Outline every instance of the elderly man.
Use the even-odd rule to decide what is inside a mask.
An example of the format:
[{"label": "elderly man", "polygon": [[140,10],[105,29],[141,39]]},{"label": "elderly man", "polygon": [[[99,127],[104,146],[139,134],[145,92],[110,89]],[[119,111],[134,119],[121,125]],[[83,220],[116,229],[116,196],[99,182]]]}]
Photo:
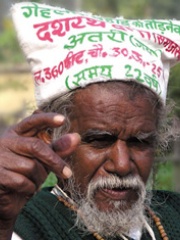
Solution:
[{"label": "elderly man", "polygon": [[[146,192],[146,185],[152,168],[165,106],[165,100],[169,67],[180,58],[164,44],[160,40],[178,47],[176,40],[177,34],[172,34],[171,39],[165,37],[168,27],[163,33],[159,34],[158,23],[157,29],[153,31],[142,30],[130,24],[135,25],[135,21],[128,21],[129,27],[123,25],[124,19],[106,19],[81,13],[74,13],[66,10],[33,3],[19,3],[12,8],[13,17],[21,45],[31,65],[34,76],[37,103],[39,107],[33,114],[7,130],[1,138],[0,143],[0,167],[1,171],[0,184],[0,233],[1,239],[49,240],[64,239],[100,239],[125,239],[142,240],[151,239],[176,240],[180,239],[179,221],[180,217],[179,204],[180,196],[175,193],[160,191]],[[58,184],[52,188],[40,190],[41,185],[50,171],[54,172],[58,179]],[[171,23],[175,25],[180,22],[160,21],[164,26]],[[147,25],[148,21],[138,23]],[[83,40],[77,39],[83,35]],[[88,34],[88,41],[84,39]],[[155,23],[154,19],[151,24]]]}]

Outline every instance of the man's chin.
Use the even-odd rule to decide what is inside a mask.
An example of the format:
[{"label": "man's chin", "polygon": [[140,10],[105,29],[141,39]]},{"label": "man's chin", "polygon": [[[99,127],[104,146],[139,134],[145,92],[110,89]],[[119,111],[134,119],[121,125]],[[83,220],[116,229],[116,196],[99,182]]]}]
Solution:
[{"label": "man's chin", "polygon": [[90,182],[85,196],[83,197],[75,191],[76,187],[74,184],[69,185],[69,189],[72,189],[71,195],[72,199],[76,202],[79,207],[76,222],[76,226],[85,234],[89,234],[89,230],[93,232],[97,232],[104,237],[115,237],[115,234],[118,238],[123,232],[126,236],[131,229],[141,229],[145,218],[144,213],[144,204],[146,192],[144,184],[140,178],[131,176],[121,179],[118,177],[113,175],[105,178],[100,178],[95,181]]},{"label": "man's chin", "polygon": [[116,201],[112,200],[109,200],[105,202],[96,202],[95,200],[95,204],[98,210],[102,212],[103,212],[124,211],[128,210],[132,208],[133,204],[128,202],[129,201],[123,200]]},{"label": "man's chin", "polygon": [[91,226],[91,232],[98,232],[101,236],[106,237],[119,237],[123,232],[126,236],[129,233],[130,229],[141,229],[142,227],[144,215],[144,208],[142,202],[138,201],[133,204],[129,206],[128,202],[123,200],[119,201],[115,201],[113,200],[105,202],[101,202],[92,201],[88,201],[87,199],[80,203],[79,213],[81,213],[77,218],[76,226],[85,233],[84,231],[83,222],[87,228]]}]

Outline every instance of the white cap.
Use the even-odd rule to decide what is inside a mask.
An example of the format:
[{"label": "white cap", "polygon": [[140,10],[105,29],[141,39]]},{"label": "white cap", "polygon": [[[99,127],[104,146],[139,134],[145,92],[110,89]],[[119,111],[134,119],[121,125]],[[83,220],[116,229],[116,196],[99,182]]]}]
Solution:
[{"label": "white cap", "polygon": [[77,12],[73,12],[62,8],[28,2],[14,4],[11,11],[20,44],[31,66],[35,84],[35,93],[38,106],[47,101],[78,87],[83,87],[90,83],[114,80],[135,80],[156,92],[165,103],[170,67],[180,60],[180,21],[174,20],[156,20],[152,19],[140,20],[130,20],[122,18],[107,18],[93,15],[89,13]]}]

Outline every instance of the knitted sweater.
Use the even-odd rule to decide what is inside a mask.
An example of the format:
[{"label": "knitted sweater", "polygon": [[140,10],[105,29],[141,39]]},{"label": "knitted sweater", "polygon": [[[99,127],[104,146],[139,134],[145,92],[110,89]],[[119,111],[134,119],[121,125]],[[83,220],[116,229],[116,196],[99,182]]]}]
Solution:
[{"label": "knitted sweater", "polygon": [[[74,213],[57,200],[56,196],[50,193],[51,188],[46,188],[41,191],[32,198],[26,205],[22,210],[16,222],[15,228],[15,232],[24,240],[96,240],[91,234],[87,236],[82,236],[78,230],[74,226]],[[160,217],[163,226],[170,240],[180,240],[180,194],[173,193],[165,191],[154,191],[153,194],[151,209]],[[156,240],[162,240],[156,226],[152,223],[152,227],[156,237]],[[141,240],[147,240],[151,239],[148,233],[144,232]]]}]

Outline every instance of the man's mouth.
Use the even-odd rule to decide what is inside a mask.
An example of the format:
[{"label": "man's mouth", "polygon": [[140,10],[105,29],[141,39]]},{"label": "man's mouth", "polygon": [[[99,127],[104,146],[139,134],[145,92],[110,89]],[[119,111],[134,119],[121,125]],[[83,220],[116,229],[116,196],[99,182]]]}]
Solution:
[{"label": "man's mouth", "polygon": [[108,196],[110,198],[114,200],[123,200],[127,199],[128,196],[131,192],[132,194],[133,189],[131,188],[113,188],[111,189],[105,188],[101,190],[103,191],[102,192]]},{"label": "man's mouth", "polygon": [[137,190],[134,189],[129,187],[129,188],[124,187],[121,187],[117,188],[106,188],[98,189],[98,191],[96,193],[96,197],[100,197],[100,195],[102,199],[104,198],[116,201],[120,201],[122,200],[126,201],[137,200]]},{"label": "man's mouth", "polygon": [[114,209],[129,209],[137,202],[143,198],[144,200],[145,190],[144,185],[140,179],[133,177],[120,178],[116,176],[111,176],[113,177],[105,178],[101,178],[97,181],[93,183],[90,185],[88,193],[89,199],[98,206],[99,210],[108,211],[110,211]]}]

